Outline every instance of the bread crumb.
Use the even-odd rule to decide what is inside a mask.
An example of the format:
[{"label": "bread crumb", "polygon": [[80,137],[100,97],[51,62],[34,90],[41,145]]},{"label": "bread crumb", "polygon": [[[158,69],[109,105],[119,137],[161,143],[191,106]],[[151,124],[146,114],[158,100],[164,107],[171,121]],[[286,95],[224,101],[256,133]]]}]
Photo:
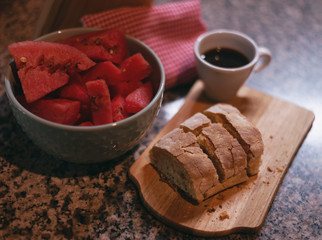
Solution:
[{"label": "bread crumb", "polygon": [[263,183],[268,184],[269,184],[269,181],[267,181],[263,180]]},{"label": "bread crumb", "polygon": [[216,209],[215,208],[211,208],[207,210],[208,213],[212,213],[216,211]]},{"label": "bread crumb", "polygon": [[222,221],[226,219],[229,219],[229,216],[227,212],[225,211],[224,211],[220,214],[219,219]]},{"label": "bread crumb", "polygon": [[224,200],[225,198],[223,194],[218,194],[216,198],[216,199],[220,200]]},{"label": "bread crumb", "polygon": [[277,171],[280,172],[284,171],[283,170],[283,167],[279,166],[278,168],[277,166]]},{"label": "bread crumb", "polygon": [[269,172],[273,172],[273,171],[268,165],[267,169]]},{"label": "bread crumb", "polygon": [[274,136],[270,135],[270,139],[273,139],[273,137]]}]

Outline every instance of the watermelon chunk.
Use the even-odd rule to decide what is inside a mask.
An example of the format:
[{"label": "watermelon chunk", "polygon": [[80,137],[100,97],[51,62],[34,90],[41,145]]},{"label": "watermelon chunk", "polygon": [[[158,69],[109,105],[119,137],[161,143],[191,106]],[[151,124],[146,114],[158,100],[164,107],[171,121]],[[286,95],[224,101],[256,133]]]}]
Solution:
[{"label": "watermelon chunk", "polygon": [[127,96],[125,100],[126,102],[125,108],[128,113],[136,113],[140,111],[148,105],[151,101],[153,97],[153,91],[152,84],[151,82],[147,82],[140,87],[135,90]]},{"label": "watermelon chunk", "polygon": [[113,121],[116,122],[124,119],[128,117],[130,115],[126,112],[125,108],[125,104],[126,104],[125,98],[121,95],[116,95],[112,100],[112,105]]},{"label": "watermelon chunk", "polygon": [[103,30],[101,31],[97,31],[83,34],[76,36],[60,41],[62,43],[70,45],[78,49],[86,54],[87,56],[95,61],[104,61],[108,60],[118,64],[122,62],[128,55],[128,50],[124,33],[120,30]]},{"label": "watermelon chunk", "polygon": [[123,95],[121,96],[125,97],[139,87],[143,85],[144,84],[140,81],[132,81],[128,82],[122,82],[114,86],[112,86],[113,93],[115,96],[118,95]]},{"label": "watermelon chunk", "polygon": [[85,83],[87,90],[89,97],[90,95],[91,102],[91,106],[92,120],[94,125],[98,125],[105,124],[113,122],[112,110],[112,106],[108,87],[106,83],[103,79],[99,79],[97,80],[89,81]]},{"label": "watermelon chunk", "polygon": [[81,102],[83,104],[89,105],[90,104],[90,100],[88,94],[87,95],[87,90],[85,86],[82,82],[77,79],[73,78],[71,78],[71,79],[66,85],[61,88],[60,87],[59,96],[60,98],[64,98],[73,100],[77,100]]},{"label": "watermelon chunk", "polygon": [[13,57],[17,68],[22,88],[28,103],[30,103],[37,100],[67,83],[69,79],[69,74],[85,70],[95,65],[93,61],[88,58],[85,54],[74,48],[63,44],[39,41],[26,41],[24,42],[14,43],[8,46],[9,51]]},{"label": "watermelon chunk", "polygon": [[133,55],[124,60],[121,64],[120,67],[124,80],[129,81],[137,81],[142,80],[150,75],[152,71],[152,67],[151,66],[144,58],[141,53],[137,53]]},{"label": "watermelon chunk", "polygon": [[90,107],[90,99],[87,93],[87,90],[84,84],[81,82],[72,78],[66,85],[59,89],[59,98],[63,98],[72,100],[76,100],[80,102],[81,103],[80,110],[80,116],[79,121],[86,121],[90,118],[91,114]]},{"label": "watermelon chunk", "polygon": [[63,124],[72,125],[77,122],[79,118],[80,102],[66,99],[42,99],[32,103],[27,106],[27,108],[31,112],[38,116],[50,121]]},{"label": "watermelon chunk", "polygon": [[97,63],[94,67],[90,69],[83,74],[83,78],[85,82],[87,81],[99,79],[104,79],[107,83],[109,85],[115,85],[123,81],[122,78],[121,70],[110,61],[105,61],[103,62]]}]

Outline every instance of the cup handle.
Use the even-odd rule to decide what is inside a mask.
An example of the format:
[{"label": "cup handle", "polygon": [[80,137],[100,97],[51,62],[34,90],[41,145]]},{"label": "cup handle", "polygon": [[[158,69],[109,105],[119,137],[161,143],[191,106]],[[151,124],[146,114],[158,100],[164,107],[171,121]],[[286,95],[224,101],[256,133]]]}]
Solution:
[{"label": "cup handle", "polygon": [[262,47],[258,47],[259,55],[259,59],[254,68],[254,72],[257,72],[261,70],[267,66],[270,63],[271,59],[271,53],[268,48]]}]

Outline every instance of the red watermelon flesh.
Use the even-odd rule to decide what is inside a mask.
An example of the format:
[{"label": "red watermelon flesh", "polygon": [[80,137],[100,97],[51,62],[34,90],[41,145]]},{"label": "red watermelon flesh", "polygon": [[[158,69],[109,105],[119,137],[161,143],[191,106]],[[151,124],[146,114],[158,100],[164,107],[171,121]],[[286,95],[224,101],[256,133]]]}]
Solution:
[{"label": "red watermelon flesh", "polygon": [[140,87],[135,90],[127,96],[125,100],[126,102],[125,108],[127,112],[132,113],[136,113],[140,111],[148,105],[152,99],[153,95],[153,90],[151,82],[147,82]]},{"label": "red watermelon flesh", "polygon": [[24,42],[13,43],[8,46],[8,49],[14,60],[18,69],[25,68],[23,69],[34,68],[40,65],[51,70],[60,69],[65,72],[84,71],[96,64],[84,54],[80,51],[67,45],[57,43],[41,41],[22,41]]},{"label": "red watermelon flesh", "polygon": [[79,101],[81,103],[80,110],[80,121],[85,121],[89,119],[91,114],[90,109],[90,99],[87,93],[87,91],[85,85],[82,85],[78,83],[72,82],[70,82],[64,86],[60,89],[59,97],[62,98]]},{"label": "red watermelon flesh", "polygon": [[18,75],[20,79],[22,88],[28,103],[32,102],[39,99],[49,93],[66,84],[69,79],[69,74],[76,72],[85,70],[95,65],[93,61],[88,58],[85,54],[74,48],[63,44],[39,41],[26,41],[24,42],[14,43],[8,46],[8,48],[15,61],[16,66],[18,70]]},{"label": "red watermelon flesh", "polygon": [[77,100],[81,102],[82,104],[86,104],[88,105],[90,104],[90,100],[85,86],[75,82],[70,81],[69,83],[64,86],[60,89],[59,97],[73,100]]},{"label": "red watermelon flesh", "polygon": [[27,107],[31,112],[38,116],[50,121],[54,122],[68,125],[72,125],[77,122],[79,118],[80,102],[66,99],[42,99],[29,104]]},{"label": "red watermelon flesh", "polygon": [[125,98],[121,95],[116,95],[112,100],[112,105],[113,121],[116,122],[124,119],[128,117],[130,115],[126,112],[125,107],[125,103],[126,105]]},{"label": "red watermelon flesh", "polygon": [[85,82],[88,81],[99,79],[104,79],[107,83],[109,85],[115,85],[123,81],[120,69],[116,66],[110,61],[105,61],[103,62],[97,63],[94,67],[90,69],[83,74],[83,78]]},{"label": "red watermelon flesh", "polygon": [[137,53],[133,55],[124,60],[121,64],[120,67],[124,80],[129,81],[137,81],[142,80],[150,75],[152,71],[152,67],[151,66],[144,58],[141,53]]},{"label": "red watermelon flesh", "polygon": [[108,87],[106,83],[103,79],[99,79],[97,80],[89,81],[85,83],[87,90],[89,97],[90,95],[91,102],[91,106],[92,120],[94,125],[99,125],[103,124],[112,123],[113,121],[112,110],[112,106]]},{"label": "red watermelon flesh", "polygon": [[83,52],[90,58],[96,61],[104,61],[108,60],[118,64],[122,62],[128,55],[128,50],[124,33],[120,30],[104,30],[88,33],[83,34],[76,36],[60,41],[62,43],[67,44],[76,48]]},{"label": "red watermelon flesh", "polygon": [[[71,82],[81,85],[85,87],[85,81],[82,75],[82,74],[87,71],[82,71],[84,72],[75,73],[71,75],[70,74],[70,78],[69,82]],[[95,64],[94,68],[96,66]]]},{"label": "red watermelon flesh", "polygon": [[63,72],[55,72],[51,74],[47,71],[43,71],[39,65],[38,67],[30,68],[27,72],[22,69],[18,71],[18,75],[20,79],[21,85],[27,102],[30,103],[43,97],[49,93],[66,84],[69,79],[69,75]]},{"label": "red watermelon flesh", "polygon": [[81,103],[80,110],[80,117],[79,121],[85,121],[89,120],[91,115],[90,108],[90,99],[87,93],[87,90],[85,85],[78,73],[72,75],[68,83],[59,89],[58,93],[58,97],[72,100],[76,100],[80,102]]},{"label": "red watermelon flesh", "polygon": [[128,82],[122,82],[116,85],[117,86],[112,86],[114,96],[115,95],[119,95],[119,94],[125,97],[139,87],[143,85],[144,84],[140,81],[132,81]]},{"label": "red watermelon flesh", "polygon": [[93,126],[93,123],[89,121],[85,121],[87,122],[83,122],[78,125],[79,126]]}]

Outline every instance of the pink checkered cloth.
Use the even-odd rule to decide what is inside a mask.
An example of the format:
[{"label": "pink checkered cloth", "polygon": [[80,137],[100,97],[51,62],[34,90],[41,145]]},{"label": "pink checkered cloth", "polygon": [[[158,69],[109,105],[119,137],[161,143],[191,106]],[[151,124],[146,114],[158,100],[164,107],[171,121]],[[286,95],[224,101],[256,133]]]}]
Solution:
[{"label": "pink checkered cloth", "polygon": [[127,7],[106,11],[101,13],[86,15],[80,19],[84,27],[96,27],[112,29],[116,28],[121,29],[127,34],[137,38],[149,46],[159,57],[164,67],[166,79],[166,89],[193,81],[196,77],[196,73],[195,62],[193,54],[193,46],[196,39],[201,33],[205,32],[206,28],[201,18],[200,0],[194,0],[192,1],[186,1],[170,3],[148,7]]}]

